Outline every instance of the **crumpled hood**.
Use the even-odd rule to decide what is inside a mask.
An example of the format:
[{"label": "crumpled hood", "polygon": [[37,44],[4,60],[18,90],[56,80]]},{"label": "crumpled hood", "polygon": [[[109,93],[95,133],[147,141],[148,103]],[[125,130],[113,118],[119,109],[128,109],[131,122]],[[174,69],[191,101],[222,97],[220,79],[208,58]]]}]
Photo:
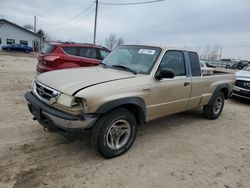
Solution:
[{"label": "crumpled hood", "polygon": [[40,74],[40,75],[36,77],[36,80],[47,86],[57,90],[64,93],[72,95],[77,91],[93,85],[95,85],[107,82],[123,79],[133,78],[137,76],[132,73],[124,71],[114,70],[116,69],[105,68],[98,66],[97,67],[77,68],[73,68],[54,71],[51,71],[46,73]]},{"label": "crumpled hood", "polygon": [[241,71],[236,72],[236,78],[244,78],[248,80],[249,79],[250,81],[250,71],[243,70],[239,70]]}]

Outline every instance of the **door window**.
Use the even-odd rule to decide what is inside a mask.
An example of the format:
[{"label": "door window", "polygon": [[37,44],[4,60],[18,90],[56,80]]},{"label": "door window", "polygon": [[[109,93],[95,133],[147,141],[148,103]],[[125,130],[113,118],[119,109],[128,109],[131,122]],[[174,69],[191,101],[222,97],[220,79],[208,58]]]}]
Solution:
[{"label": "door window", "polygon": [[97,59],[97,57],[96,50],[93,48],[80,48],[80,54],[78,54],[82,57],[90,58]]},{"label": "door window", "polygon": [[75,47],[64,47],[62,48],[67,54],[77,56],[77,48]]},{"label": "door window", "polygon": [[172,51],[167,51],[164,56],[160,64],[160,69],[165,68],[174,70],[175,76],[184,76],[186,75],[186,71],[184,57],[183,52],[179,51],[175,51],[171,50]]}]

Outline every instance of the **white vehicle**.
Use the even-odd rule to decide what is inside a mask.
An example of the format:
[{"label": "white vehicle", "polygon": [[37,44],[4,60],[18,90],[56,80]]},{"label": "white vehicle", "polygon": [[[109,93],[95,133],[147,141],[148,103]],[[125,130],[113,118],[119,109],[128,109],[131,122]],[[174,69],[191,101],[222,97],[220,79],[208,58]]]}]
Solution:
[{"label": "white vehicle", "polygon": [[250,99],[250,66],[246,67],[244,69],[237,72],[236,73],[236,82],[231,94],[231,96],[236,96],[241,97],[246,99]]},{"label": "white vehicle", "polygon": [[207,66],[205,62],[200,60],[201,68],[203,76],[204,75],[212,75],[214,72],[214,68],[207,67]]}]

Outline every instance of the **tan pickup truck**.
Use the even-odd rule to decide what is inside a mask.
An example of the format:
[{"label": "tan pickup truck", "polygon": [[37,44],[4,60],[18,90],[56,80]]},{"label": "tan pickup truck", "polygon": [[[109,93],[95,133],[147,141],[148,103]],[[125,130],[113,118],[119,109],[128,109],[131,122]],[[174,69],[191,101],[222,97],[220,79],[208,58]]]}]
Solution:
[{"label": "tan pickup truck", "polygon": [[232,74],[215,71],[213,75],[202,76],[201,72],[201,68],[198,56],[196,52],[156,46],[132,45],[122,45],[115,49],[99,66],[84,68],[76,68],[47,72],[36,77],[33,83],[33,90],[25,94],[30,112],[34,115],[33,119],[38,121],[45,128],[50,131],[65,133],[71,132],[91,131],[91,141],[103,157],[111,158],[125,153],[132,145],[136,136],[137,126],[160,117],[176,113],[203,106],[204,117],[211,119],[215,119],[219,117],[223,109],[224,103],[224,99],[227,99],[231,86],[235,81],[235,76]]}]

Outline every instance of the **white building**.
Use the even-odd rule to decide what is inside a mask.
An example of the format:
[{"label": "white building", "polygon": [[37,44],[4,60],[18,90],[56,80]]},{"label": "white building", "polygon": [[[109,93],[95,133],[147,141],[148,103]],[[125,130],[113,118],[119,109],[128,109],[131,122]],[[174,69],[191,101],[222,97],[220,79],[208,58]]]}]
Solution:
[{"label": "white building", "polygon": [[0,19],[0,51],[2,48],[2,46],[12,44],[24,44],[34,48],[32,49],[40,49],[41,41],[39,35],[34,32],[27,29],[9,21],[4,19]]}]

